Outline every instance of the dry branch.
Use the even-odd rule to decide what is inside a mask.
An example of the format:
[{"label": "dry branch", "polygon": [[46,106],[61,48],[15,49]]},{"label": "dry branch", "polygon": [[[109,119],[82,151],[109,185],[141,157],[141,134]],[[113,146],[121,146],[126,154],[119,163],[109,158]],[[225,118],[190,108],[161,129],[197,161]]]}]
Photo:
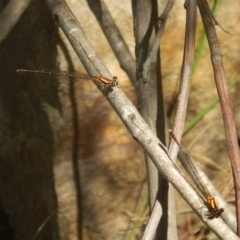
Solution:
[{"label": "dry branch", "polygon": [[201,15],[206,33],[208,41],[211,54],[211,57],[214,74],[216,87],[218,92],[222,113],[224,124],[227,143],[229,151],[230,158],[234,180],[236,199],[237,223],[238,235],[240,235],[240,160],[239,149],[236,131],[235,123],[233,117],[230,100],[228,92],[227,81],[223,63],[223,58],[215,27],[215,22],[210,10],[208,4],[206,0],[198,0],[197,2]]},{"label": "dry branch", "polygon": [[[159,186],[157,198],[154,195],[154,205],[151,210],[152,210],[149,220],[144,232],[142,239],[146,240],[150,240],[154,238],[161,218],[164,211],[169,217],[169,221],[162,221],[162,226],[160,226],[160,230],[162,227],[167,229],[167,235],[171,238],[176,239],[177,235],[176,219],[174,194],[172,189],[165,181],[161,181],[161,185]],[[167,4],[159,18],[159,27],[153,46],[145,63],[144,64],[143,79],[146,86],[143,92],[144,96],[150,80],[152,82],[151,75],[152,66],[159,66],[158,59],[158,54],[160,42],[164,31],[169,14],[174,4],[174,0],[169,0]],[[165,120],[166,116],[164,110],[164,105],[163,92],[158,94],[162,94],[160,100],[157,102],[158,106],[161,106],[160,112],[163,114],[160,117],[162,122],[156,124],[160,131],[165,132],[167,128],[165,124]],[[148,174],[152,179],[153,169],[147,168]],[[144,98],[148,97],[148,99],[143,99],[145,102],[152,98],[151,92]],[[147,111],[152,111],[152,104],[149,104],[149,110]],[[163,88],[158,86],[156,90],[160,91]],[[161,78],[156,80],[160,83]],[[164,226],[165,222],[168,226]],[[156,183],[155,187],[159,185]],[[150,124],[151,127],[154,124]],[[154,183],[152,180],[152,186]],[[161,237],[163,234],[161,231]],[[151,188],[150,193],[151,195]],[[158,184],[158,178],[157,181]]]}]

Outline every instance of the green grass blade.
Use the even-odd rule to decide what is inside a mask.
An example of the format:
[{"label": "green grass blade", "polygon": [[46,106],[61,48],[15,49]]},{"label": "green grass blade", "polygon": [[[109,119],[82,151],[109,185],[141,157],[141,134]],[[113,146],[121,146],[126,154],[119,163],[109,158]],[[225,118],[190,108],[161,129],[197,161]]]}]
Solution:
[{"label": "green grass blade", "polygon": [[[220,98],[216,97],[207,105],[207,107],[203,109],[200,113],[189,122],[185,125],[184,131],[183,134],[185,134],[205,116],[219,101],[219,99]],[[228,86],[229,89],[232,89],[240,79],[240,73],[239,75],[233,79],[233,80]]]}]

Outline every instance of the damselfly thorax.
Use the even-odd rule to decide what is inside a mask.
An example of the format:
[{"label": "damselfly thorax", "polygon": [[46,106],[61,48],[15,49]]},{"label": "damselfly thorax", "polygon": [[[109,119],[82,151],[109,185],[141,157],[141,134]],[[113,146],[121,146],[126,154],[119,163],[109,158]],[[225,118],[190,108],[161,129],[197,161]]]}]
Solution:
[{"label": "damselfly thorax", "polygon": [[224,209],[222,208],[218,208],[218,205],[216,199],[211,196],[212,195],[208,195],[206,196],[207,200],[207,201],[204,202],[205,205],[208,209],[208,213],[206,215],[208,218],[209,219],[217,218],[221,216],[222,212],[224,212]]}]

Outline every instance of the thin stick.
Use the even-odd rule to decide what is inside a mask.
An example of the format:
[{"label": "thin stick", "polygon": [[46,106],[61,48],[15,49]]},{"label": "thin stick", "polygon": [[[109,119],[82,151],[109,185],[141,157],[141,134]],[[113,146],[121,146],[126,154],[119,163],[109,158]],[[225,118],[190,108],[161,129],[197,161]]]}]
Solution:
[{"label": "thin stick", "polygon": [[42,230],[48,222],[53,216],[56,212],[57,210],[56,208],[43,222],[39,227],[36,232],[33,238],[31,239],[33,240],[37,239],[37,237]]},{"label": "thin stick", "polygon": [[225,130],[226,138],[229,150],[230,158],[234,180],[235,188],[236,200],[237,222],[238,235],[240,236],[240,161],[239,148],[238,144],[235,124],[232,113],[230,100],[228,92],[227,81],[222,59],[222,55],[220,46],[213,21],[212,20],[212,15],[206,0],[197,0],[198,5],[201,15],[208,40],[210,50],[211,54],[211,58],[214,72],[215,82],[219,96],[220,103],[222,111]]},{"label": "thin stick", "polygon": [[[151,50],[148,57],[143,66],[143,83],[144,84],[140,83],[141,88],[141,100],[144,106],[148,105],[148,109],[145,109],[146,115],[145,113],[146,118],[149,122],[149,125],[154,127],[157,124],[157,129],[156,132],[161,132],[161,136],[157,136],[162,138],[166,141],[165,129],[167,129],[166,124],[165,117],[164,104],[163,93],[161,83],[161,78],[157,79],[152,75],[156,75],[156,73],[152,74],[152,71],[157,69],[152,68],[160,65],[157,63],[159,54],[159,47],[169,14],[170,13],[175,1],[173,0],[169,0],[166,5],[162,13],[158,19],[159,23],[159,28],[154,42]],[[156,170],[155,165],[151,166],[151,160],[147,158],[147,169],[149,181],[150,203],[152,210],[149,220],[144,232],[142,239],[145,240],[152,240],[154,236],[159,237],[158,235],[157,228],[160,229],[159,223],[163,213],[164,212],[168,211],[167,208],[173,212],[175,210],[174,199],[169,197],[169,198],[166,197],[169,189],[168,184],[165,180],[162,180],[158,190],[157,197],[155,188],[159,185],[159,181],[158,176],[155,172]],[[168,233],[168,237],[173,238],[173,239],[177,238],[177,231],[175,213],[171,214],[171,220],[166,221],[162,221],[163,228],[167,228]],[[158,93],[157,100],[153,101],[153,96],[153,92],[156,92],[158,89],[157,95]],[[153,177],[155,177],[157,181],[153,182]],[[153,110],[153,102],[156,103]],[[165,194],[158,194],[163,191]],[[171,188],[169,192],[174,192]],[[153,112],[157,115],[153,116]],[[157,117],[157,123],[155,121]],[[152,116],[151,121],[150,116]]]}]

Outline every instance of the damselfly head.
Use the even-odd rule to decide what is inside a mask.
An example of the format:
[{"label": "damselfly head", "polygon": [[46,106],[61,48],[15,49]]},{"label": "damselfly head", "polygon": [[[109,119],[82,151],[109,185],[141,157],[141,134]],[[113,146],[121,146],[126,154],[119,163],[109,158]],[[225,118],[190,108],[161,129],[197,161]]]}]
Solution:
[{"label": "damselfly head", "polygon": [[118,78],[115,76],[114,75],[112,82],[113,80],[113,86],[117,86],[118,84]]}]

